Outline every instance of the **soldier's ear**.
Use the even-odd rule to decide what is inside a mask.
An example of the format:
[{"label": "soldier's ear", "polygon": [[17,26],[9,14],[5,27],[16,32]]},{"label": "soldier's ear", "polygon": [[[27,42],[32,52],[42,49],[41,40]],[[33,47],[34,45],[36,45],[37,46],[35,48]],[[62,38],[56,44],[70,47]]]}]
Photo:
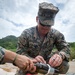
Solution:
[{"label": "soldier's ear", "polygon": [[39,20],[38,16],[36,16],[36,17],[36,21],[38,24]]}]

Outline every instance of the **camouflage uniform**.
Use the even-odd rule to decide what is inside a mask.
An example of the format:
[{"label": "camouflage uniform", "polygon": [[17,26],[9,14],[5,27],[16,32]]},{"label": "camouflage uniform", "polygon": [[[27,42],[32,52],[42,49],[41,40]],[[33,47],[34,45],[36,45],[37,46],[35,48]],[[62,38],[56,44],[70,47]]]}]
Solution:
[{"label": "camouflage uniform", "polygon": [[[52,51],[54,46],[56,46],[56,48],[57,48],[59,52],[65,52],[65,59],[64,59],[66,63],[63,65],[63,70],[61,69],[62,70],[59,72],[64,73],[62,72],[64,70],[65,71],[69,70],[68,69],[68,63],[67,62],[69,58],[70,52],[70,48],[69,50],[68,44],[65,40],[63,34],[58,31],[55,29],[51,29],[51,31],[47,34],[43,40],[42,39],[41,40],[37,29],[37,25],[36,27],[33,27],[29,29],[24,30],[20,37],[19,38],[18,45],[18,49],[17,53],[29,56],[30,57],[34,58],[38,55],[44,56],[43,57],[47,62],[47,58],[48,59],[50,54],[51,54]],[[22,74],[22,70],[21,72],[20,70],[21,73],[22,75],[25,75],[23,74]],[[59,67],[59,68],[60,69],[62,66]]]},{"label": "camouflage uniform", "polygon": [[0,47],[0,63],[2,63],[3,57],[4,59],[5,49],[4,48]]},{"label": "camouflage uniform", "polygon": [[[48,61],[52,54],[51,53],[55,45],[57,49],[59,52],[64,52],[65,56],[65,59],[64,59],[62,64],[59,66],[55,68],[59,69],[60,72],[58,73],[66,73],[69,67],[68,62],[70,55],[70,50],[67,42],[65,41],[64,36],[64,35],[55,29],[50,29],[50,30],[46,35],[43,40],[42,38],[41,38],[39,34],[37,26],[30,28],[23,31],[23,32],[19,38],[18,45],[17,53],[25,55],[31,58],[35,58],[36,56],[41,55],[48,63]],[[40,3],[39,6],[38,16],[39,20],[38,20],[41,25],[44,26],[50,27],[50,26],[54,25],[54,20],[55,16],[59,10],[58,7],[57,7],[50,3],[42,2],[44,3]],[[20,70],[17,75],[25,75],[25,73],[24,73]]]}]

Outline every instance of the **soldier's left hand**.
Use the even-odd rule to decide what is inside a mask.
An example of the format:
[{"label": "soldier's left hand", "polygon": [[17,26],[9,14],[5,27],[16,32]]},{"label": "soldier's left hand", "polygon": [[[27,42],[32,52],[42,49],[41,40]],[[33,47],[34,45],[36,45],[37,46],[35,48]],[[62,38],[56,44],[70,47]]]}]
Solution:
[{"label": "soldier's left hand", "polygon": [[34,63],[41,62],[42,63],[46,63],[46,62],[42,56],[38,55],[39,56],[36,56],[33,60]]},{"label": "soldier's left hand", "polygon": [[53,67],[55,67],[59,66],[62,62],[63,61],[62,57],[58,54],[54,54],[49,60],[49,64]]}]

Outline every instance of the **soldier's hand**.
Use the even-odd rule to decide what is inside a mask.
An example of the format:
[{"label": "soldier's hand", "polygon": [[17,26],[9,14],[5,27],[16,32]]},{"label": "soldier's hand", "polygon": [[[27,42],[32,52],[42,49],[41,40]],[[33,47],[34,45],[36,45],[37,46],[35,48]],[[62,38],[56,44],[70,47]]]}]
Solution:
[{"label": "soldier's hand", "polygon": [[36,63],[37,62],[46,63],[46,62],[42,56],[39,55],[34,58],[36,59],[33,59],[33,62]]},{"label": "soldier's hand", "polygon": [[53,67],[55,67],[59,66],[62,62],[63,60],[59,54],[54,54],[49,60],[49,64]]},{"label": "soldier's hand", "polygon": [[18,55],[16,60],[15,63],[19,68],[26,72],[26,71],[35,72],[36,70],[36,65],[35,67],[33,61],[26,56],[20,55]]}]

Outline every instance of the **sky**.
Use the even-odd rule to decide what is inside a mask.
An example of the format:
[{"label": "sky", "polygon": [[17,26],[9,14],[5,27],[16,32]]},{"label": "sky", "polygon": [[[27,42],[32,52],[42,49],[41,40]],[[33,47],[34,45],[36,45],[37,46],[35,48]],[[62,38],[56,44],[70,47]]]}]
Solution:
[{"label": "sky", "polygon": [[65,38],[66,41],[69,42],[75,42],[75,0],[0,0],[0,39],[1,39],[7,36],[12,35],[16,36],[16,37],[20,36],[23,30],[29,28],[33,26],[36,26],[37,25],[36,20],[36,15],[37,17],[39,3],[43,2],[47,2],[52,3],[59,8],[59,10],[58,14],[57,14],[55,19],[55,23],[53,27],[54,28],[58,30],[62,33],[64,34]]}]

